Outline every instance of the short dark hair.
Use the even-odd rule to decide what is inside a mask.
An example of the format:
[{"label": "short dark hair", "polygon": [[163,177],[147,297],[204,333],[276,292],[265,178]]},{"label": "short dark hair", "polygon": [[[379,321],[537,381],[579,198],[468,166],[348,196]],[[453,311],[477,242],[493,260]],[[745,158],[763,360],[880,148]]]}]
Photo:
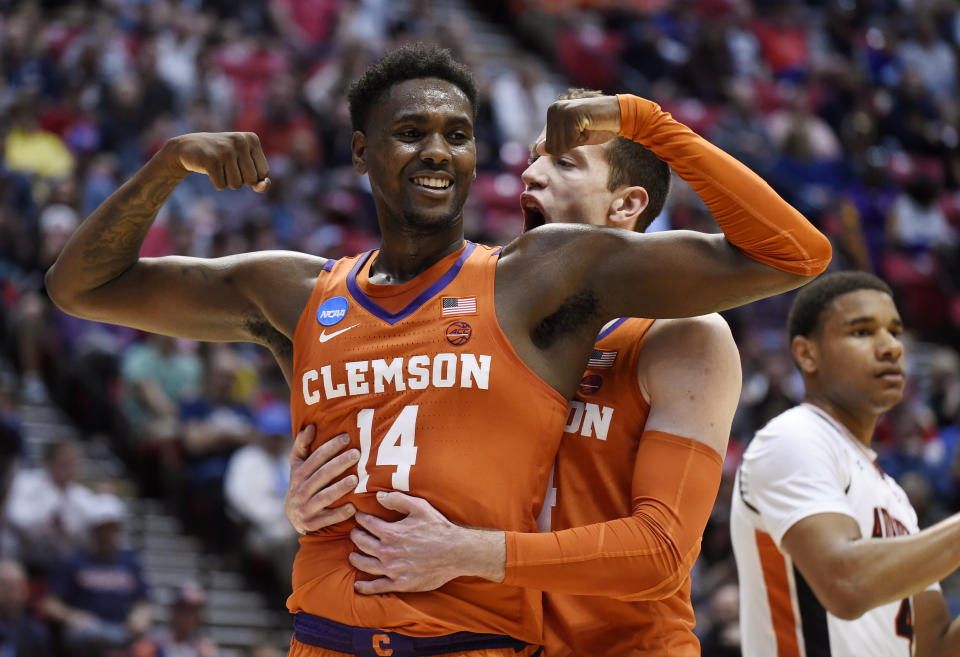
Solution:
[{"label": "short dark hair", "polygon": [[476,83],[470,70],[454,58],[450,50],[422,43],[403,46],[386,54],[368,68],[359,79],[353,82],[347,92],[352,128],[358,131],[363,130],[372,108],[394,85],[411,79],[438,78],[447,81],[459,88],[470,102],[473,117],[476,118],[478,107],[478,93]]},{"label": "short dark hair", "polygon": [[[636,228],[637,232],[644,232],[663,209],[670,190],[671,178],[670,167],[643,145],[624,137],[618,137],[605,144],[605,151],[610,169],[607,186],[609,190],[613,191],[622,186],[641,186],[646,190],[649,198],[648,205],[639,216]],[[569,100],[602,96],[603,92],[579,88],[570,88],[559,96],[557,100]]]},{"label": "short dark hair", "polygon": [[872,274],[859,271],[843,271],[825,274],[803,287],[794,299],[789,312],[787,321],[789,340],[799,335],[809,337],[818,333],[822,327],[821,320],[824,312],[835,298],[848,293],[863,289],[880,291],[893,297],[893,292],[887,283]]}]

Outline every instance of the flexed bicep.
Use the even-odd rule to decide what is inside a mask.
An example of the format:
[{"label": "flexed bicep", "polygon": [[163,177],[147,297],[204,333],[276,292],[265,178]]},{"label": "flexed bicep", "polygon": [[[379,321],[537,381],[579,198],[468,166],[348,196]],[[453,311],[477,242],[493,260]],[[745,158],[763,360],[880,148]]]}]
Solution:
[{"label": "flexed bicep", "polygon": [[66,305],[65,310],[87,319],[118,324],[181,338],[209,341],[247,341],[259,343],[280,351],[278,341],[291,339],[298,317],[309,296],[313,280],[323,265],[324,259],[291,252],[261,252],[214,259],[193,258],[177,256],[139,259],[123,274],[93,289],[78,293],[74,302]]}]

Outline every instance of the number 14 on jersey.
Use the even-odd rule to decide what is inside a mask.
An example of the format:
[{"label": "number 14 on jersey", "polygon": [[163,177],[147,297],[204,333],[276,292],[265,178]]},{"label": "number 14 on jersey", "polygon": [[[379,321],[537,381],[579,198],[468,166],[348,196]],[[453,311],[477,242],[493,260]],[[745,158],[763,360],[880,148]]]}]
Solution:
[{"label": "number 14 on jersey", "polygon": [[[397,466],[392,476],[392,487],[396,490],[409,491],[410,468],[416,463],[417,451],[415,436],[418,405],[407,405],[401,412],[390,427],[377,449],[376,466]],[[358,413],[357,420],[361,453],[357,468],[359,482],[354,493],[366,493],[369,476],[367,467],[371,451],[374,416],[374,409],[363,409]]]}]

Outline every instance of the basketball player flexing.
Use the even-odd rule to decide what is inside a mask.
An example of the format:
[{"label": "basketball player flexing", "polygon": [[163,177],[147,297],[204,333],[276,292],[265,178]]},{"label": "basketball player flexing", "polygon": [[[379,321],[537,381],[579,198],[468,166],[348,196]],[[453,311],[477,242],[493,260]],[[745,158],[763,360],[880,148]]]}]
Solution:
[{"label": "basketball player flexing", "polygon": [[743,656],[937,657],[960,654],[960,622],[952,619],[938,582],[960,567],[960,515],[955,515],[919,532],[917,516],[903,489],[877,466],[871,444],[878,417],[901,401],[904,388],[903,326],[889,287],[877,277],[861,272],[839,272],[823,276],[796,296],[787,319],[792,355],[805,383],[804,403],[782,413],[757,432],[745,453],[736,478],[731,510],[731,532],[741,591],[741,631]]},{"label": "basketball player flexing", "polygon": [[[354,167],[369,178],[381,229],[381,249],[336,262],[300,253],[264,252],[213,260],[176,257],[139,259],[138,250],[156,213],[175,187],[191,170],[208,175],[216,188],[267,187],[268,168],[256,136],[246,133],[184,135],[173,139],[80,225],[47,275],[48,290],[58,306],[76,315],[191,339],[258,342],[271,349],[291,381],[293,426],[313,424],[348,433],[360,452],[357,486],[347,499],[362,511],[384,513],[374,494],[399,489],[422,495],[453,521],[520,531],[532,531],[564,421],[567,401],[577,387],[597,333],[608,320],[624,316],[685,316],[715,311],[800,286],[829,262],[829,242],[754,175],[717,187],[714,200],[721,205],[749,197],[748,205],[716,214],[726,236],[689,233],[647,236],[575,226],[549,226],[526,234],[500,251],[464,242],[461,210],[474,175],[476,89],[469,72],[442,51],[409,47],[390,53],[366,71],[350,92]],[[301,539],[288,607],[296,613],[292,655],[536,654],[541,633],[540,595],[522,587],[473,579],[452,581],[435,592],[364,597],[354,590],[349,520]],[[618,132],[653,143],[668,136],[658,106],[633,96],[569,101],[550,110],[545,148],[549,153],[605,141]],[[724,173],[707,161],[690,161],[708,183]]]},{"label": "basketball player flexing", "polygon": [[[455,577],[486,572],[496,580],[545,591],[544,640],[547,656],[700,655],[691,601],[689,571],[699,551],[700,539],[716,497],[726,445],[740,390],[739,353],[725,321],[716,315],[666,320],[618,319],[604,327],[569,410],[540,527],[550,533],[505,533],[498,551],[481,530],[455,527],[424,500],[397,493],[387,494],[380,504],[407,516],[391,525],[362,512],[352,536],[360,552],[350,557],[356,567],[381,579],[357,585],[365,593],[434,588]],[[669,166],[641,144],[619,136],[606,144],[576,147],[558,156],[535,156],[522,176],[527,190],[522,198],[527,228],[572,217],[582,224],[643,231],[662,209],[669,189]],[[312,433],[298,436],[287,513],[300,532],[321,529],[343,506],[325,506],[350,483],[330,482],[350,464],[344,453],[317,477],[319,451],[305,464]],[[618,211],[623,195],[645,194],[647,199],[632,203],[628,212]],[[599,93],[570,90],[561,99],[596,97]],[[700,139],[689,132],[684,137],[694,149]]]}]

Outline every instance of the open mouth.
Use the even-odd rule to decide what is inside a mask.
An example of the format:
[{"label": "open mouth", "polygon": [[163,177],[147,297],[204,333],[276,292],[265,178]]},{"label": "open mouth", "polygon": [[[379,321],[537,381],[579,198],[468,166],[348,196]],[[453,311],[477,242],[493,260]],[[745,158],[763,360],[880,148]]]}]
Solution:
[{"label": "open mouth", "polygon": [[533,197],[523,194],[521,197],[521,208],[524,220],[524,232],[534,229],[547,223],[547,219],[542,207]]}]

